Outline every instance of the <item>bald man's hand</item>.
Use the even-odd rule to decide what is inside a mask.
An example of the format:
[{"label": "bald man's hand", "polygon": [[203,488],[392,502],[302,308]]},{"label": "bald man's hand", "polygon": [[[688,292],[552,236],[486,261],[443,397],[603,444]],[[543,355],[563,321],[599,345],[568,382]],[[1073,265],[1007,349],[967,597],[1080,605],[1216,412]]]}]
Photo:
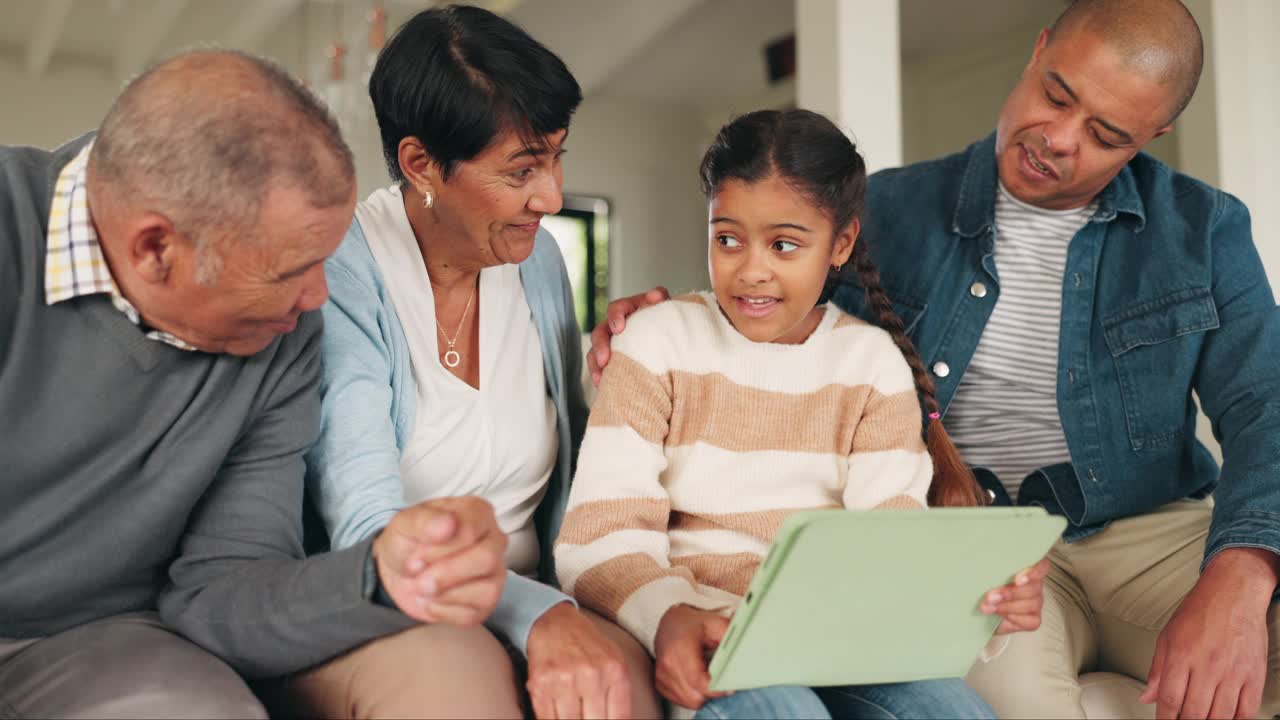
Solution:
[{"label": "bald man's hand", "polygon": [[644,293],[616,300],[609,304],[606,311],[606,319],[595,328],[591,335],[592,347],[588,357],[588,364],[593,384],[598,386],[601,380],[603,370],[608,364],[611,353],[611,337],[625,330],[626,318],[638,310],[670,299],[670,295],[666,288],[659,286]]},{"label": "bald man's hand", "polygon": [[379,579],[385,591],[403,613],[419,621],[467,626],[480,624],[489,616],[499,600],[506,576],[505,557],[508,539],[498,526],[492,506],[483,499],[468,496],[430,500],[405,509],[396,514],[374,542],[372,551]]},{"label": "bald man's hand", "polygon": [[1148,679],[1148,687],[1139,701],[1156,704],[1156,718],[1253,718],[1259,712],[1266,680],[1268,643],[1267,614],[1280,570],[1280,560],[1269,550],[1234,546],[1216,554],[1159,635]]}]

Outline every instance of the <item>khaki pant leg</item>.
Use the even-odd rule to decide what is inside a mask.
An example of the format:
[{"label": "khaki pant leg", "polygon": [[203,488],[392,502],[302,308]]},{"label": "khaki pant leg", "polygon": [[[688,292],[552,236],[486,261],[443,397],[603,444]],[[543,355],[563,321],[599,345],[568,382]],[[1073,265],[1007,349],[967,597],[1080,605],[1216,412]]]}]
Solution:
[{"label": "khaki pant leg", "polygon": [[[1207,501],[1185,501],[1168,504],[1151,513],[1116,521],[1101,533],[1071,546],[1070,555],[1095,613],[1099,639],[1099,670],[1122,673],[1145,683],[1158,636],[1197,581],[1212,517],[1212,504]],[[1270,718],[1280,714],[1280,608],[1273,604],[1268,615],[1269,643],[1267,676],[1261,716]]]},{"label": "khaki pant leg", "polygon": [[369,718],[521,718],[520,687],[510,657],[501,642],[483,627],[462,627],[440,624],[422,625],[370,642],[331,661],[282,681],[271,693],[273,715],[288,711],[291,715],[362,720]]},{"label": "khaki pant leg", "polygon": [[1280,602],[1273,602],[1268,615],[1268,631],[1269,640],[1267,673],[1261,709],[1258,717],[1265,718],[1280,718]]},{"label": "khaki pant leg", "polygon": [[662,707],[654,686],[654,673],[653,662],[644,647],[628,632],[591,611],[583,609],[583,613],[603,635],[620,648],[623,654],[631,687],[632,705],[632,716],[638,720],[662,717]]},{"label": "khaki pant leg", "polygon": [[1068,551],[1095,615],[1099,640],[1099,670],[1120,673],[1145,682],[1159,634],[1198,578],[1209,526],[1211,507],[1207,502],[1180,502],[1167,505],[1147,514],[1118,520],[1099,533],[1069,546]]},{"label": "khaki pant leg", "polygon": [[1013,634],[1004,652],[989,662],[977,661],[965,679],[1002,718],[1084,718],[1078,674],[1094,665],[1097,652],[1091,614],[1073,570],[1061,551],[1063,543],[1059,542],[1050,552],[1051,569],[1045,583],[1045,600],[1041,627],[1036,631]]}]

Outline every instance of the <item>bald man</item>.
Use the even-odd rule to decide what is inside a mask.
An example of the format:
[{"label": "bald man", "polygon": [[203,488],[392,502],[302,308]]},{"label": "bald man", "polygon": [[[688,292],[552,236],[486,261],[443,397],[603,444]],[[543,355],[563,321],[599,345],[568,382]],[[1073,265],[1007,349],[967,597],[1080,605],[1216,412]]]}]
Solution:
[{"label": "bald man", "polygon": [[[375,539],[346,550],[302,559],[303,454],[318,435],[319,309],[327,297],[323,266],[350,224],[356,194],[352,157],[331,117],[303,86],[269,62],[237,53],[199,52],[164,63],[128,85],[96,133],[53,151],[0,147],[0,623],[0,717],[263,717],[264,711],[239,675],[264,678],[291,673],[438,614],[448,601],[423,589],[475,584],[474,597],[498,600],[506,540],[483,501],[443,500],[406,509]],[[466,577],[422,577],[421,566],[463,553],[470,559]],[[493,604],[448,612],[458,624],[479,623]]]},{"label": "bald man", "polygon": [[[1275,597],[1280,536],[1280,317],[1239,200],[1173,170],[1139,150],[1168,131],[1195,91],[1202,65],[1203,43],[1194,19],[1177,0],[1078,0],[1040,37],[1021,77],[1000,111],[997,132],[956,155],[875,174],[870,180],[861,242],[869,242],[884,283],[934,376],[949,432],[997,502],[1042,506],[1069,518],[1069,529],[1052,552],[1041,630],[1018,635],[999,659],[975,666],[968,678],[1002,717],[1084,717],[1079,673],[1103,669],[1133,677],[1135,708],[1140,697],[1161,717],[1270,717],[1280,711],[1280,644]],[[874,322],[856,275],[836,289],[833,302]],[[1225,455],[1221,469],[1197,438],[1195,393]],[[606,321],[621,332],[623,315],[653,297],[615,302]],[[592,364],[607,362],[608,324],[596,330]]]}]

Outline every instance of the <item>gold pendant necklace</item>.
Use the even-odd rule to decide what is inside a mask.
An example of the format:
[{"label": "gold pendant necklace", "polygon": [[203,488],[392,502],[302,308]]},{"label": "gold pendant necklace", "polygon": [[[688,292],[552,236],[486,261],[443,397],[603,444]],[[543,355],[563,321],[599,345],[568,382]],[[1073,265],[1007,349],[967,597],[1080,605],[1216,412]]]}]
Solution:
[{"label": "gold pendant necklace", "polygon": [[449,349],[444,355],[443,360],[445,365],[450,368],[456,368],[460,363],[461,359],[459,354],[455,349],[456,342],[467,316],[476,292],[474,285],[457,328],[452,339],[449,338],[440,327],[437,319],[437,330],[447,343]]}]

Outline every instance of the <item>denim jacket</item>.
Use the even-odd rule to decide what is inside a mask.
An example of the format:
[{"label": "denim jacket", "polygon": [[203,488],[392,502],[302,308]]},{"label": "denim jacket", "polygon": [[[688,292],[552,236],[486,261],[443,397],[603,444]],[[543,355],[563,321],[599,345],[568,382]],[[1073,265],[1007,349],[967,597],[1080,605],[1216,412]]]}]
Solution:
[{"label": "denim jacket", "polygon": [[[1087,537],[1115,519],[1140,514],[1175,500],[1214,494],[1216,502],[1204,562],[1226,547],[1280,548],[1280,314],[1251,235],[1248,211],[1238,199],[1173,170],[1146,154],[1138,154],[1100,194],[1098,211],[1070,242],[1062,289],[1057,404],[1072,461],[1035,470],[1021,485],[1019,504],[1039,504],[1068,518],[1067,542]],[[1001,291],[994,257],[997,172],[993,135],[952,156],[877,173],[870,180],[861,242],[868,242],[883,281],[937,385],[938,400],[944,411],[954,396]],[[834,289],[834,301],[846,310],[872,320],[855,276]],[[1222,468],[1196,438],[1197,397],[1224,452]]]}]

